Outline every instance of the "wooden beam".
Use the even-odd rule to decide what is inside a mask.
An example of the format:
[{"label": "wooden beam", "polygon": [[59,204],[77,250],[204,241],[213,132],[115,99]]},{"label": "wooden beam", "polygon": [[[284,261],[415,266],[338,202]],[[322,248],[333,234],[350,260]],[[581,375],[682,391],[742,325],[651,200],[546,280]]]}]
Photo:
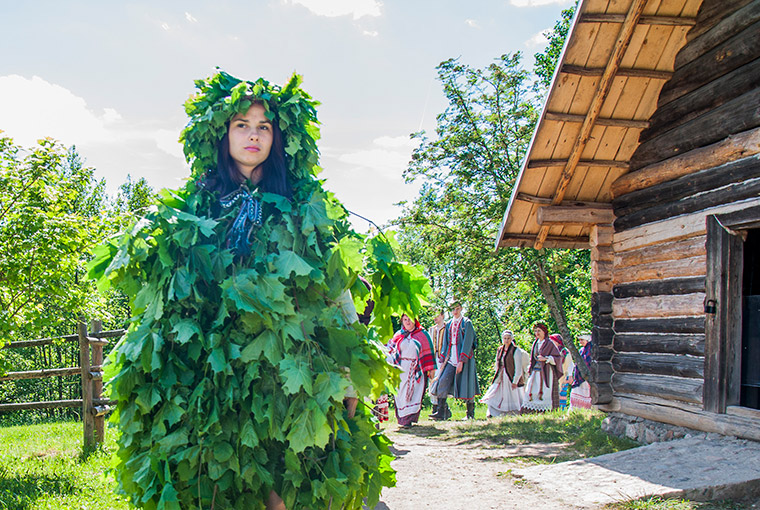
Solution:
[{"label": "wooden beam", "polygon": [[697,89],[683,95],[666,104],[658,107],[649,120],[650,127],[640,132],[639,143],[644,142],[707,113],[733,99],[752,90],[760,81],[760,58],[731,71]]},{"label": "wooden beam", "polygon": [[740,32],[707,51],[693,60],[689,61],[675,71],[672,80],[664,85],[658,97],[658,106],[662,106],[690,92],[700,89],[704,90],[704,86],[734,70],[744,66],[757,58],[758,36],[760,29],[760,20],[745,28]]},{"label": "wooden beam", "polygon": [[[522,201],[542,205],[551,205],[552,201],[552,197],[539,197],[522,192],[518,192],[515,199]],[[609,208],[611,207],[609,203],[601,202],[573,201],[566,201],[561,204],[563,206],[575,206],[592,207]]]},{"label": "wooden beam", "polygon": [[[615,76],[654,79],[668,81],[672,76],[674,72],[658,70],[639,68],[618,68],[615,73]],[[584,76],[603,76],[607,68],[593,68],[576,65],[564,64],[561,68],[562,73]]]},{"label": "wooden beam", "polygon": [[757,107],[760,102],[760,87],[745,93],[702,115],[663,133],[656,137],[641,143],[636,149],[630,160],[630,168],[635,170],[664,161],[676,156],[717,143],[729,137],[734,133],[755,128],[760,124],[760,112]]},{"label": "wooden beam", "polygon": [[[629,169],[629,164],[627,161],[607,160],[578,160],[575,167],[599,167],[608,168],[608,167],[624,169]],[[551,159],[547,160],[533,159],[528,162],[527,168],[560,167],[566,167],[568,163],[568,159]]]},{"label": "wooden beam", "polygon": [[[83,399],[74,399],[72,400],[44,401],[38,402],[30,402],[12,403],[0,404],[0,412],[33,409],[73,408],[77,407],[81,407],[83,403]],[[98,406],[109,405],[113,406],[118,402],[114,400],[104,399],[94,400],[93,403]]]},{"label": "wooden beam", "polygon": [[704,275],[706,270],[706,256],[702,255],[681,259],[667,260],[641,264],[622,268],[616,267],[613,279],[614,284],[626,284],[650,280],[660,280],[670,278],[678,278]]},{"label": "wooden beam", "polygon": [[684,317],[682,318],[646,319],[615,319],[613,329],[617,333],[705,333],[705,321],[704,317]]},{"label": "wooden beam", "polygon": [[[600,118],[597,119],[596,124],[602,126],[633,128],[644,129],[648,128],[650,124],[648,120],[623,119],[607,118]],[[546,120],[566,122],[581,123],[585,120],[585,115],[554,112],[544,112],[544,119]]]},{"label": "wooden beam", "polygon": [[611,246],[613,241],[614,230],[612,226],[596,225],[591,227],[589,238],[589,243],[592,247]]},{"label": "wooden beam", "polygon": [[666,317],[699,316],[704,314],[705,292],[700,292],[686,294],[649,296],[615,299],[613,309],[613,318],[653,318]]},{"label": "wooden beam", "polygon": [[[640,210],[628,215],[618,218],[615,223],[615,229],[619,231],[670,218],[695,212],[749,198],[760,196],[760,177],[753,179],[749,179],[720,187],[716,185],[700,193],[700,182],[694,182],[694,188],[690,190],[693,195],[687,198],[662,199],[659,205]],[[747,173],[760,174],[760,165],[747,168]],[[722,175],[715,173],[713,182],[719,181]],[[727,171],[724,176],[729,179],[731,174]],[[760,164],[760,157],[756,162]]]},{"label": "wooden beam", "polygon": [[[597,89],[591,102],[585,119],[581,126],[578,137],[573,146],[565,166],[553,199],[553,204],[558,205],[562,203],[565,194],[586,146],[590,138],[595,121],[600,115],[603,104],[608,94],[623,57],[632,37],[639,18],[646,4],[646,0],[633,0],[625,20],[622,25],[607,65],[602,74]],[[545,225],[540,228],[534,247],[538,249],[542,248],[549,231],[549,226]]]},{"label": "wooden beam", "polygon": [[693,356],[664,353],[632,353],[615,353],[612,358],[612,364],[616,373],[633,373],[643,375],[662,375],[703,380],[704,376],[704,358],[700,356]]},{"label": "wooden beam", "polygon": [[[646,209],[650,209],[663,206],[695,195],[718,190],[726,186],[736,183],[742,183],[752,179],[760,177],[760,154],[745,158],[706,169],[624,195],[613,200],[612,204],[617,216],[622,218]],[[731,201],[738,200],[738,196]]]},{"label": "wooden beam", "polygon": [[705,292],[705,276],[696,276],[694,277],[681,277],[662,280],[658,280],[643,282],[639,282],[616,285],[613,290],[614,297],[620,299],[635,297],[644,297],[660,295],[672,295],[687,294],[695,292]]},{"label": "wooden beam", "polygon": [[39,402],[30,402],[12,403],[0,404],[0,412],[33,409],[73,408],[82,406],[82,399],[75,399],[73,400],[45,401]]},{"label": "wooden beam", "polygon": [[704,235],[706,231],[705,216],[712,214],[723,214],[750,208],[760,205],[760,197],[758,197],[718,207],[712,208],[698,212],[633,228],[627,231],[615,233],[613,238],[616,254],[649,245],[660,244],[668,240],[674,241],[691,237]]},{"label": "wooden beam", "polygon": [[612,385],[615,393],[628,393],[658,397],[670,400],[675,400],[697,404],[702,404],[703,379],[685,378],[661,375],[655,375],[624,373],[616,373],[612,379]]},{"label": "wooden beam", "polygon": [[[73,335],[66,335],[58,337],[54,337],[30,340],[13,341],[5,344],[2,348],[4,349],[33,347],[53,344],[59,341],[78,341],[79,336],[75,334]],[[111,330],[90,335],[99,339],[106,338],[115,338],[123,336],[127,330],[121,329],[117,330]]]},{"label": "wooden beam", "polygon": [[694,356],[704,356],[705,340],[705,334],[662,334],[650,333],[648,334],[618,334],[614,336],[613,346],[616,352],[644,352],[655,353],[688,354]]},{"label": "wooden beam", "polygon": [[[548,247],[563,249],[585,249],[589,248],[589,242],[587,237],[583,236],[575,237],[547,236],[546,243],[553,245]],[[535,241],[535,234],[505,234],[499,243],[499,247],[523,247],[533,245]]]},{"label": "wooden beam", "polygon": [[608,405],[598,407],[603,411],[612,412],[619,412],[673,425],[690,428],[707,432],[714,432],[725,435],[751,439],[756,441],[760,440],[760,429],[757,425],[757,419],[727,414],[718,414],[702,410],[700,406],[666,400],[658,397],[627,394],[617,394],[612,402]]},{"label": "wooden beam", "polygon": [[[649,15],[640,17],[638,23],[644,25],[684,26],[692,26],[696,24],[696,18],[692,17],[666,16]],[[625,20],[625,14],[597,13],[583,13],[579,19],[579,23],[623,23]]]},{"label": "wooden beam", "polygon": [[[691,40],[687,44],[677,55],[675,61],[675,69],[681,68],[685,63],[695,60],[701,55],[740,32],[760,19],[760,3],[753,1],[736,10],[732,9],[728,10],[731,14],[711,29]],[[723,2],[716,2],[716,5],[723,5]],[[704,28],[700,23],[700,29]]]},{"label": "wooden beam", "polygon": [[81,369],[78,367],[72,367],[70,368],[66,368],[46,369],[27,371],[9,372],[0,378],[0,382],[6,381],[28,379],[37,379],[51,377],[77,375],[81,373]]},{"label": "wooden beam", "polygon": [[624,175],[612,183],[610,190],[614,198],[687,175],[756,154],[760,153],[760,127],[758,127],[729,137],[717,143],[688,152]]},{"label": "wooden beam", "polygon": [[567,206],[559,205],[557,206],[546,206],[538,208],[536,218],[538,225],[567,224],[579,224],[583,225],[602,224],[610,224],[616,219],[611,207],[599,207]]},{"label": "wooden beam", "polygon": [[673,242],[669,242],[648,246],[638,249],[619,253],[615,253],[614,258],[616,269],[643,264],[650,264],[665,261],[672,261],[689,258],[696,256],[705,256],[706,252],[705,243],[707,237],[703,235],[689,238]]}]

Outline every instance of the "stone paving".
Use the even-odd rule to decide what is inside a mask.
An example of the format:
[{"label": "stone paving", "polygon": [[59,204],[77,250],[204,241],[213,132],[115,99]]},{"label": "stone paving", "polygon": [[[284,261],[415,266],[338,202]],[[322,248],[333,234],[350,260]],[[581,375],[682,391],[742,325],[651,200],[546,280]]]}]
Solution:
[{"label": "stone paving", "polygon": [[697,434],[673,441],[661,442],[595,458],[549,465],[537,465],[513,470],[513,475],[521,478],[552,499],[565,502],[573,507],[594,508],[609,503],[655,495],[684,498],[696,501],[731,499],[760,500],[760,443],[712,434]]}]

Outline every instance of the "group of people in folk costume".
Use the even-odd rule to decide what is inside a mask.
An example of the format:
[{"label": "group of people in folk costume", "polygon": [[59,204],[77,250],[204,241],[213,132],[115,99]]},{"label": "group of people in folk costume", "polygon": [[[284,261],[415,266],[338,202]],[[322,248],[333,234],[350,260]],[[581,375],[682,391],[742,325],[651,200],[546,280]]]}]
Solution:
[{"label": "group of people in folk costume", "polygon": [[[550,335],[546,324],[538,323],[534,326],[535,339],[529,353],[517,347],[512,331],[505,331],[502,336],[502,344],[497,351],[495,366],[495,374],[491,385],[481,400],[488,405],[487,416],[498,416],[517,413],[543,412],[559,408],[563,409],[567,407],[567,394],[571,395],[570,403],[572,407],[591,408],[590,387],[583,379],[578,368],[574,365],[560,334]],[[591,342],[588,335],[582,335],[578,338],[582,346],[581,353],[585,362],[590,363]],[[571,396],[579,393],[575,399]]]},{"label": "group of people in folk costume", "polygon": [[[462,303],[453,302],[450,307],[453,317],[446,323],[443,311],[434,316],[434,325],[426,332],[417,320],[406,315],[402,315],[402,327],[387,344],[389,362],[401,369],[401,382],[395,396],[395,410],[399,425],[407,429],[419,420],[426,386],[433,406],[432,420],[448,420],[452,416],[446,400],[450,395],[466,402],[466,419],[474,419],[475,396],[479,394],[474,355],[477,344],[477,338],[471,321],[463,315]],[[560,334],[549,334],[546,324],[538,323],[534,327],[535,339],[529,353],[518,347],[511,331],[502,333],[502,344],[498,347],[494,364],[495,374],[481,401],[487,405],[487,417],[494,417],[519,413],[541,412],[567,407],[570,393],[570,407],[591,408],[590,386],[582,377],[579,369],[575,367]],[[580,355],[588,365],[591,360],[591,343],[589,335],[579,335]],[[377,402],[377,410],[381,421],[387,419],[388,401],[386,395]]]},{"label": "group of people in folk costume", "polygon": [[[445,323],[443,311],[435,316],[435,325],[428,331],[423,330],[419,322],[407,315],[402,316],[402,327],[387,344],[389,362],[401,369],[401,381],[395,396],[395,410],[399,425],[408,428],[419,420],[424,394],[427,387],[434,408],[430,418],[436,420],[447,420],[452,416],[446,401],[449,395],[467,402],[467,418],[474,418],[475,405],[474,398],[479,392],[474,357],[477,341],[472,322],[462,315],[463,306],[458,301],[451,304],[452,319]],[[387,419],[388,398],[384,396],[377,402],[376,411],[381,421]]]}]

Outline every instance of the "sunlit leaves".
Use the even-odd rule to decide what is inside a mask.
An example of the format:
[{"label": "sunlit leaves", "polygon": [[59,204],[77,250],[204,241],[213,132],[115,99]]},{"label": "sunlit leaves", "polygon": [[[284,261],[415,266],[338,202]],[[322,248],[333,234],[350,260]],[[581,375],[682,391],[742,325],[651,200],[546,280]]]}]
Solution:
[{"label": "sunlit leaves", "polygon": [[[148,444],[158,446],[149,452],[150,468],[122,460],[117,471],[122,489],[147,506],[157,505],[170,483],[182,508],[197,504],[198,486],[207,505],[217,486],[216,501],[233,509],[262,499],[277,478],[279,459],[284,455],[292,468],[276,488],[287,501],[299,501],[307,508],[321,507],[340,496],[347,508],[360,508],[364,499],[376,500],[383,485],[393,483],[389,451],[377,448],[371,415],[362,407],[355,418],[347,419],[342,401],[350,385],[362,396],[376,396],[398,377],[388,369],[378,339],[391,334],[391,313],[419,312],[429,289],[421,271],[397,260],[398,246],[391,233],[366,239],[344,229],[345,210],[314,181],[307,199],[294,203],[266,196],[270,212],[253,235],[254,252],[249,261],[233,257],[222,242],[229,219],[207,220],[208,204],[212,197],[200,190],[192,197],[186,190],[163,194],[162,203],[148,213],[141,225],[100,251],[91,266],[95,277],[135,290],[132,305],[135,314],[132,327],[114,355],[113,394],[120,400],[117,415],[122,421],[121,460],[144,455]],[[376,298],[375,327],[355,324],[349,289],[358,287],[357,300]],[[167,465],[162,455],[170,446],[180,449],[198,448],[203,461],[182,456]],[[359,274],[365,274],[376,287],[370,295],[362,285],[355,287]],[[138,468],[144,484],[133,484]],[[170,469],[176,474],[168,478],[162,470]]]}]

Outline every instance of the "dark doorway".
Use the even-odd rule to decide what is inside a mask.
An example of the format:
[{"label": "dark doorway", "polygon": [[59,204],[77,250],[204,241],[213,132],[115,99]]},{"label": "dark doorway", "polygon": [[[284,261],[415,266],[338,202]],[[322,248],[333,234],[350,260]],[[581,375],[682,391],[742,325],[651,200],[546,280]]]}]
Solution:
[{"label": "dark doorway", "polygon": [[760,409],[760,229],[749,229],[747,233],[743,251],[742,312],[741,379],[740,405],[749,408]]}]

